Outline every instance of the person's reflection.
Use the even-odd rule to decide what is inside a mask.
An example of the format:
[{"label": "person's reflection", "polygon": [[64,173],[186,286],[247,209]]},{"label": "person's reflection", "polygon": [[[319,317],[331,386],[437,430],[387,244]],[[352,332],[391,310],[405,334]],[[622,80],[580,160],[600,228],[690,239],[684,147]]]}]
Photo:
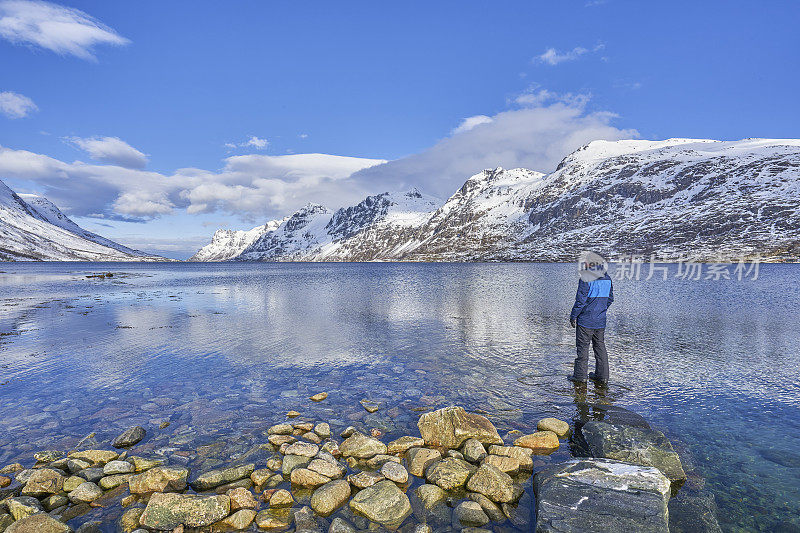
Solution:
[{"label": "person's reflection", "polygon": [[608,407],[613,405],[613,398],[609,393],[607,385],[596,384],[591,387],[585,383],[573,383],[572,395],[576,413],[573,417],[573,426],[575,430],[570,439],[570,448],[574,456],[589,456],[588,450],[584,441],[580,436],[580,428],[590,420],[604,420],[608,413]]}]

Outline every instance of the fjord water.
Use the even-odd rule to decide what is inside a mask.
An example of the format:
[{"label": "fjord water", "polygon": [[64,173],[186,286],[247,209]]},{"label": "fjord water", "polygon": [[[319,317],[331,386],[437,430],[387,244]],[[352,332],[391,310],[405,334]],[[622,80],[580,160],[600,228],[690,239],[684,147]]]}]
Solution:
[{"label": "fjord water", "polygon": [[[668,436],[681,454],[690,476],[681,493],[715,498],[724,531],[796,531],[800,526],[800,328],[796,325],[800,298],[800,265],[762,265],[757,280],[618,280],[607,333],[612,375],[609,389],[576,389],[565,380],[574,356],[574,333],[567,320],[577,282],[576,267],[562,264],[0,264],[0,462],[31,464],[33,451],[70,448],[92,431],[98,443],[106,443],[126,427],[139,423],[149,430],[141,449],[204,470],[252,455],[267,426],[282,421],[288,408],[331,423],[336,432],[351,424],[382,428],[388,439],[413,431],[419,411],[456,403],[488,414],[503,435],[513,429],[530,433],[541,417],[579,418],[587,404],[609,404],[636,411]],[[357,402],[365,397],[379,402],[383,409],[369,415]],[[552,456],[540,458],[538,465],[568,458],[567,445]],[[329,399],[317,404],[307,401],[310,393],[328,391]],[[93,511],[90,516],[109,516],[119,512],[119,506]],[[114,271],[114,278],[87,279],[85,274]]]}]

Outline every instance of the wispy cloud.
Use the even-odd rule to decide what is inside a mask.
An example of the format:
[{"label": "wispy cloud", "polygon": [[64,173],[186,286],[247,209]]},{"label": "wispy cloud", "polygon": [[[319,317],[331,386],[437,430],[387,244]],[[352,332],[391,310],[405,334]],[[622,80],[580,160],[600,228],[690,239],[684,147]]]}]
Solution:
[{"label": "wispy cloud", "polygon": [[508,104],[514,104],[525,107],[541,107],[556,103],[564,104],[582,110],[591,98],[591,94],[587,93],[560,93],[543,88],[539,83],[532,83],[526,90],[509,100]]},{"label": "wispy cloud", "polygon": [[69,137],[64,140],[87,152],[92,159],[111,164],[133,169],[140,169],[146,167],[148,160],[146,154],[143,153],[117,137],[93,137],[87,138],[73,137]]},{"label": "wispy cloud", "polygon": [[521,167],[546,172],[552,171],[565,156],[586,143],[597,139],[614,140],[637,137],[636,130],[616,128],[612,123],[616,115],[606,112],[586,112],[590,96],[585,94],[559,93],[534,85],[522,94],[508,100],[510,109],[488,117],[479,126],[455,133],[422,152],[357,172],[350,180],[360,181],[374,190],[402,190],[413,186],[439,197],[448,197],[470,176],[484,169],[500,166],[507,168]]},{"label": "wispy cloud", "polygon": [[590,49],[578,46],[570,50],[561,52],[552,47],[545,50],[545,52],[534,58],[534,62],[546,64],[554,66],[564,62],[576,60],[581,57],[589,53],[599,52],[605,48],[604,44],[601,43]]},{"label": "wispy cloud", "polygon": [[39,47],[64,55],[71,55],[88,60],[95,60],[93,50],[95,46],[105,44],[119,46],[129,44],[129,40],[119,35],[116,31],[80,10],[42,1],[28,0],[0,0],[0,36],[13,43]]},{"label": "wispy cloud", "polygon": [[451,134],[456,134],[465,132],[471,130],[477,126],[483,124],[490,123],[492,122],[492,118],[485,115],[476,115],[463,119],[459,125],[451,130]]},{"label": "wispy cloud", "polygon": [[242,142],[238,143],[228,142],[223,145],[230,151],[239,148],[254,148],[258,150],[262,150],[267,148],[270,144],[268,140],[254,135],[251,135],[248,139]]},{"label": "wispy cloud", "polygon": [[39,109],[31,99],[23,95],[14,92],[6,91],[0,93],[0,112],[12,119],[22,118]]}]

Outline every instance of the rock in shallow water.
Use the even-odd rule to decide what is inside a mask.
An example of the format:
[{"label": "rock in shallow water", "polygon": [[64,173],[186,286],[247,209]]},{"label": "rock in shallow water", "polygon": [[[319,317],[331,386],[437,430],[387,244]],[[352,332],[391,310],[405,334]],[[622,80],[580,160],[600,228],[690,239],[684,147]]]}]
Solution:
[{"label": "rock in shallow water", "polygon": [[402,454],[414,447],[421,447],[425,444],[423,439],[419,437],[409,436],[403,436],[387,444],[387,454]]},{"label": "rock in shallow water", "polygon": [[68,495],[71,501],[75,503],[84,502],[91,502],[103,495],[103,491],[99,486],[92,482],[87,481],[79,486],[71,492]]},{"label": "rock in shallow water", "polygon": [[133,476],[129,480],[129,489],[132,494],[152,492],[180,491],[186,488],[189,469],[182,467],[175,467],[159,466]]},{"label": "rock in shallow water", "polygon": [[6,529],[6,533],[68,533],[72,532],[72,528],[44,513],[39,513],[22,519],[12,524]]},{"label": "rock in shallow water", "polygon": [[472,413],[467,413],[462,407],[452,406],[435,411],[423,414],[420,418],[418,425],[422,437],[427,445],[446,447],[452,449],[458,449],[467,439],[474,438],[484,444],[503,444],[502,440],[493,424],[485,417]]},{"label": "rock in shallow water", "polygon": [[471,527],[480,527],[487,524],[490,520],[481,507],[479,503],[472,501],[464,501],[457,505],[453,512],[453,526],[458,528]]},{"label": "rock in shallow water", "polygon": [[412,512],[411,504],[407,496],[391,481],[385,480],[362,490],[355,495],[350,502],[350,508],[356,513],[389,529],[397,529]]},{"label": "rock in shallow water", "polygon": [[246,465],[214,470],[202,474],[190,483],[191,487],[197,491],[205,491],[213,488],[219,486],[246,478],[249,478],[255,469],[255,464],[251,463]]},{"label": "rock in shallow water", "polygon": [[401,465],[395,462],[390,461],[383,464],[380,470],[381,474],[388,479],[396,483],[403,484],[407,483],[409,478],[408,471]]},{"label": "rock in shallow water", "polygon": [[463,443],[462,450],[462,454],[466,460],[473,463],[477,463],[484,459],[487,454],[486,450],[481,442],[474,438],[470,438]]},{"label": "rock in shallow water", "polygon": [[666,437],[662,432],[653,429],[611,424],[597,421],[589,421],[581,427],[581,434],[587,445],[592,457],[612,459],[645,466],[652,466],[657,468],[673,482],[680,482],[686,479],[686,475],[684,471],[679,457]]},{"label": "rock in shallow water", "polygon": [[568,423],[556,418],[544,418],[537,423],[537,430],[542,431],[552,431],[560,438],[566,438],[570,433],[570,427]]},{"label": "rock in shallow water", "polygon": [[472,477],[468,481],[466,486],[469,491],[479,493],[484,495],[493,501],[501,503],[506,502],[511,502],[514,498],[513,479],[507,474],[491,464],[483,463],[478,469]]},{"label": "rock in shallow water", "polygon": [[560,445],[558,437],[553,431],[538,431],[531,434],[522,436],[514,441],[514,445],[530,449],[535,453],[548,454],[558,449]]},{"label": "rock in shallow water", "polygon": [[21,494],[23,496],[43,497],[61,492],[65,480],[65,476],[57,470],[48,468],[41,468],[43,469],[34,470],[30,476],[22,489]]},{"label": "rock in shallow water", "polygon": [[576,459],[541,470],[534,477],[537,519],[535,531],[556,531],[566,533],[597,533],[611,531],[622,533],[665,533],[669,531],[667,506],[670,495],[670,481],[656,468],[603,459]]},{"label": "rock in shallow water", "polygon": [[116,448],[124,448],[133,446],[143,440],[146,435],[146,430],[140,426],[132,426],[126,430],[116,438],[115,438],[111,445]]},{"label": "rock in shallow water", "polygon": [[413,475],[419,477],[424,476],[425,470],[432,464],[442,458],[441,453],[437,450],[426,448],[411,448],[406,453],[406,460],[408,471]]},{"label": "rock in shallow water", "polygon": [[257,514],[255,510],[249,509],[240,509],[229,516],[214,524],[214,531],[221,530],[234,530],[234,531],[246,529],[253,521]]},{"label": "rock in shallow water", "polygon": [[312,509],[321,516],[327,517],[344,504],[346,503],[351,494],[350,483],[344,480],[336,480],[325,484],[315,490],[312,496],[310,504]]},{"label": "rock in shallow water", "polygon": [[451,491],[463,487],[466,483],[468,478],[477,470],[475,466],[463,460],[452,457],[448,457],[429,466],[425,474],[428,482],[435,484],[445,490]]},{"label": "rock in shallow water", "polygon": [[199,527],[206,526],[223,519],[230,513],[230,499],[227,495],[205,496],[186,495],[171,493],[157,493],[152,495],[144,512],[140,518],[140,524],[145,527],[162,530],[176,528],[182,524],[191,527]]},{"label": "rock in shallow water", "polygon": [[357,459],[368,459],[379,454],[385,454],[387,450],[386,445],[378,440],[367,436],[359,432],[355,432],[340,445],[339,449],[343,457],[353,457]]}]

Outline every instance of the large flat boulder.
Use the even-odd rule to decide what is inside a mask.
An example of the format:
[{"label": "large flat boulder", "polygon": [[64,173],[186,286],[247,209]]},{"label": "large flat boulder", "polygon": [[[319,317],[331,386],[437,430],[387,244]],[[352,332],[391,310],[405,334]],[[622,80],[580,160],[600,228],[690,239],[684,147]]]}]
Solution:
[{"label": "large flat boulder", "polygon": [[140,524],[145,527],[160,530],[171,530],[181,525],[198,528],[209,525],[227,517],[230,511],[230,499],[227,495],[205,496],[188,495],[173,493],[155,493],[151,497],[145,510],[140,519]]},{"label": "large flat boulder", "polygon": [[566,533],[604,533],[610,531],[617,533],[669,533],[668,505],[671,483],[658,468],[605,459],[574,459],[539,471],[534,477],[537,520],[535,530],[539,533],[551,532]]},{"label": "large flat boulder", "polygon": [[422,437],[428,446],[440,446],[452,449],[457,449],[467,440],[473,438],[484,444],[504,444],[493,424],[485,417],[472,413],[467,413],[462,407],[452,406],[424,414],[419,418],[418,427]]},{"label": "large flat boulder", "polygon": [[189,470],[183,467],[159,466],[129,478],[129,491],[134,494],[153,492],[174,491],[183,491],[186,487],[186,482],[189,474]]},{"label": "large flat boulder", "polygon": [[385,480],[377,483],[358,492],[350,502],[350,507],[353,512],[381,525],[391,530],[397,529],[412,512],[412,508],[409,499],[403,491],[399,489],[395,483]]},{"label": "large flat boulder", "polygon": [[662,432],[649,428],[635,427],[598,421],[588,421],[580,430],[591,457],[612,459],[645,466],[652,466],[657,468],[673,482],[681,482],[687,478],[679,457],[673,448],[670,442]]}]

